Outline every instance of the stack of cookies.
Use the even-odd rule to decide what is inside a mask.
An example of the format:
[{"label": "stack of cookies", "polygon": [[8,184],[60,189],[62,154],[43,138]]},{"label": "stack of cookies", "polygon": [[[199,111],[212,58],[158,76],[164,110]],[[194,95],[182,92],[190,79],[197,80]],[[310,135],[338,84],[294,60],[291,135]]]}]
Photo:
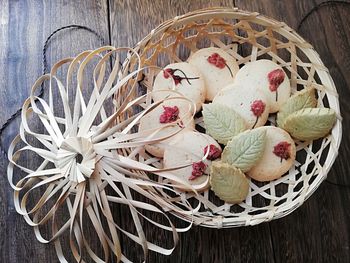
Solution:
[{"label": "stack of cookies", "polygon": [[[186,181],[197,190],[206,190],[210,187],[221,200],[230,203],[241,203],[249,193],[249,179],[264,182],[275,180],[286,174],[293,165],[296,157],[295,140],[310,141],[326,136],[331,130],[336,120],[336,113],[330,108],[317,108],[317,91],[312,87],[307,87],[291,95],[291,88],[288,76],[281,66],[270,60],[263,59],[247,63],[240,68],[235,58],[225,51],[215,47],[211,47],[198,50],[190,56],[187,62],[169,64],[156,76],[153,86],[152,98],[154,102],[165,100],[158,106],[140,119],[139,131],[159,130],[162,135],[175,131],[176,135],[155,143],[147,145],[145,149],[149,154],[163,159],[163,168],[170,169],[172,173]],[[205,133],[197,131],[188,111],[188,106],[179,99],[163,100],[173,96],[171,90],[175,90],[194,103],[196,107],[197,116],[202,116]],[[183,168],[171,170],[171,168],[180,166]],[[179,125],[168,125],[175,122]]]}]

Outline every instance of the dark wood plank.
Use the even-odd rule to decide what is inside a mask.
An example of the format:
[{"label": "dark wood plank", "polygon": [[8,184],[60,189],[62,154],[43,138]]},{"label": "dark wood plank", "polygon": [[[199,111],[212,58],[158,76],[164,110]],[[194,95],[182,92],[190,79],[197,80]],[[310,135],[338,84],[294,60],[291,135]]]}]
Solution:
[{"label": "dark wood plank", "polygon": [[[320,213],[322,250],[324,255],[323,262],[348,262],[350,259],[350,253],[349,249],[350,243],[350,213],[348,208],[348,204],[350,197],[350,180],[348,176],[350,165],[347,159],[350,149],[350,139],[346,132],[350,127],[350,109],[348,101],[350,94],[350,77],[348,73],[350,69],[350,54],[349,50],[350,46],[350,33],[348,28],[350,4],[335,3],[323,7],[309,16],[309,29],[321,24],[322,31],[318,33],[314,32],[310,35],[310,41],[319,53],[325,64],[329,69],[338,91],[341,110],[343,118],[343,137],[338,157],[328,176],[329,181],[347,185],[348,187],[335,186],[330,184],[324,185],[325,194],[321,195],[319,200],[320,206]],[[322,3],[322,1],[316,0],[315,3]]]},{"label": "dark wood plank", "polygon": [[[347,5],[339,3],[321,7],[319,10],[310,15],[305,25],[301,29],[302,32],[318,24],[322,25],[320,32],[312,32],[310,35],[310,40],[316,49],[320,54],[323,61],[330,71],[338,91],[343,121],[343,130],[345,134],[350,127],[350,122],[348,117],[350,114],[350,107],[348,100],[350,93],[350,76],[348,73],[350,69],[350,34],[348,27],[350,7],[350,0]],[[337,159],[334,168],[328,178],[333,181],[350,185],[350,178],[346,175],[350,168],[350,164],[346,160],[350,153],[350,140],[349,136],[343,136],[338,158]],[[316,0],[315,3],[322,3],[322,1]]]},{"label": "dark wood plank", "polygon": [[[9,258],[9,243],[7,240],[7,214],[8,216],[7,207],[7,201],[11,196],[7,194],[8,185],[5,172],[6,162],[4,156],[0,155],[0,169],[1,173],[0,180],[0,237],[0,256],[1,262]],[[5,62],[5,58],[7,55],[6,49],[9,41],[7,41],[8,27],[7,28],[9,17],[8,19],[9,11],[9,6],[8,2],[1,1],[0,4],[2,8],[0,10],[0,37],[2,44],[0,44],[0,67],[3,69],[7,66]],[[0,72],[0,79],[5,81],[6,75],[2,69]],[[0,92],[0,96],[3,97],[4,89],[1,85]]]},{"label": "dark wood plank", "polygon": [[[170,257],[165,257],[154,253],[150,253],[149,262],[274,262],[272,243],[268,224],[264,224],[254,227],[234,229],[209,229],[201,227],[195,227],[188,232],[181,235],[181,240],[179,246]],[[160,23],[177,15],[201,8],[212,6],[233,6],[233,1],[165,1],[158,0],[154,1],[110,1],[111,5],[111,36],[113,45],[122,46],[133,46]],[[170,247],[171,243],[171,237],[165,233],[157,231],[154,227],[145,228],[146,235],[160,241],[159,243],[164,245]],[[127,255],[131,255],[136,262],[140,261],[142,254],[140,254],[141,250],[135,247],[129,240],[123,239],[124,249]],[[126,221],[122,223],[126,229],[132,229],[130,222]],[[177,219],[176,224],[183,225]],[[154,218],[160,220],[159,216]]]},{"label": "dark wood plank", "polygon": [[[0,103],[2,110],[0,117],[0,124],[3,124],[6,119],[22,105],[23,101],[28,95],[32,84],[42,74],[42,49],[45,39],[57,28],[71,24],[81,24],[100,32],[103,37],[108,39],[107,0],[95,1],[80,1],[68,2],[63,0],[55,1],[12,1],[0,0],[0,7],[0,51],[0,85],[1,89],[0,98]],[[6,178],[6,163],[1,155],[0,204],[0,236],[0,262],[57,262],[58,260],[53,246],[40,244],[36,239],[32,228],[27,225],[22,217],[14,210],[12,192]],[[48,53],[48,61],[49,65],[63,58],[76,55],[84,50],[98,47],[102,44],[93,34],[81,30],[70,30],[57,33],[49,44]],[[6,147],[19,129],[15,122],[2,136],[3,142]],[[65,249],[69,247],[68,242],[63,248]],[[96,238],[95,248],[98,243]],[[32,161],[28,156],[28,162]]]},{"label": "dark wood plank", "polygon": [[[181,241],[174,253],[168,257],[150,253],[149,262],[316,262],[349,262],[350,224],[350,212],[347,208],[350,200],[349,188],[334,186],[324,182],[313,196],[301,207],[291,215],[279,220],[253,227],[220,230],[195,227],[187,233],[180,235]],[[20,106],[29,93],[29,88],[41,73],[41,49],[46,37],[58,27],[73,23],[86,25],[100,32],[104,37],[108,39],[107,1],[52,1],[48,2],[0,0],[0,86],[1,124]],[[311,15],[300,30],[300,34],[313,44],[331,73],[338,89],[343,117],[344,132],[343,141],[338,158],[329,175],[329,179],[335,182],[349,184],[350,180],[347,175],[350,169],[348,159],[350,147],[349,138],[346,133],[349,127],[349,108],[348,104],[350,79],[349,70],[349,7],[338,3],[338,7],[323,8]],[[114,1],[109,1],[112,44],[119,46],[132,46],[162,21],[191,10],[208,6],[233,6],[233,1],[148,1]],[[6,161],[1,155],[0,168],[2,175],[0,180],[0,262],[57,262],[53,247],[40,244],[35,238],[33,231],[15,211],[12,202],[12,192],[6,180]],[[285,22],[295,28],[303,15],[321,0],[311,1],[236,0],[235,4],[241,8],[262,13]],[[93,48],[101,44],[94,36],[83,31],[60,32],[51,42],[48,54],[50,63],[88,48]],[[150,227],[146,229],[146,235],[169,247],[171,238],[168,234],[156,231]],[[129,240],[123,239],[124,249],[137,263],[143,255]],[[15,122],[1,138],[6,146],[18,130]],[[127,215],[122,216],[124,228],[132,227]],[[176,225],[184,225],[177,220]]]},{"label": "dark wood plank", "polygon": [[[8,228],[8,219],[7,199],[13,196],[9,195],[8,194],[7,187],[7,179],[4,173],[0,177],[0,238],[0,259],[3,261],[9,258],[9,244],[7,236]],[[0,170],[3,171],[5,170],[6,164],[5,160],[2,158],[0,158]]]},{"label": "dark wood plank", "polygon": [[[277,262],[349,262],[349,213],[345,202],[349,199],[349,189],[333,186],[327,183],[323,183],[313,196],[301,207],[292,214],[284,218],[270,223],[272,233],[275,256]],[[349,95],[349,77],[347,73],[349,69],[349,31],[346,26],[346,21],[350,8],[342,8],[338,5],[340,10],[331,12],[325,7],[314,13],[303,23],[299,33],[315,47],[325,64],[329,69],[340,95],[341,108],[344,119],[344,132],[349,126],[349,122],[346,118],[349,114],[349,106],[347,102]],[[285,22],[296,29],[303,16],[320,1],[275,1],[271,0],[257,1],[245,1],[239,0],[235,2],[239,8],[255,11]],[[343,142],[339,152],[339,156],[329,174],[329,180],[349,184],[347,175],[350,168],[347,158],[349,149],[349,136],[343,136]],[[338,25],[336,31],[334,25]]]}]

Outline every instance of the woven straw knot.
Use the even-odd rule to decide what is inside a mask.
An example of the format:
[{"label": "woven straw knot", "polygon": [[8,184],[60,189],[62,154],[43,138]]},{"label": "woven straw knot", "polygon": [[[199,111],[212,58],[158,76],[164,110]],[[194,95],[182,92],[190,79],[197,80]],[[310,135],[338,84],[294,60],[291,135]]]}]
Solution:
[{"label": "woven straw knot", "polygon": [[93,148],[93,145],[90,140],[82,137],[69,137],[63,141],[57,153],[55,165],[61,170],[61,174],[67,178],[68,176],[71,181],[79,183],[84,181],[91,176],[94,170],[95,166],[95,159],[96,155]]},{"label": "woven straw knot", "polygon": [[217,228],[219,228],[219,229],[223,227],[223,216],[219,215],[221,216],[218,216],[213,219]]},{"label": "woven straw knot", "polygon": [[275,208],[270,208],[273,210],[267,211],[267,215],[266,218],[267,216],[267,221],[268,221],[272,220],[275,214]]}]

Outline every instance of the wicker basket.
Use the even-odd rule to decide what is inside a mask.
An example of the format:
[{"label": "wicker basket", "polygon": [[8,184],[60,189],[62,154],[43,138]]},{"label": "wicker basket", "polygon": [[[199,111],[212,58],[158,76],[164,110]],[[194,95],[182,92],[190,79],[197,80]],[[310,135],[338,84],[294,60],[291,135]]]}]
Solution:
[{"label": "wicker basket", "polygon": [[[318,90],[318,107],[330,107],[336,111],[338,119],[330,135],[324,139],[308,143],[297,141],[297,157],[294,165],[285,176],[277,180],[266,183],[250,182],[251,189],[247,198],[244,202],[238,205],[226,204],[215,196],[213,192],[209,190],[197,196],[184,193],[183,198],[189,200],[197,199],[202,205],[202,209],[194,216],[194,223],[209,227],[236,227],[246,225],[254,225],[286,216],[300,206],[319,186],[326,177],[337,155],[342,133],[340,112],[337,92],[329,72],[311,45],[285,24],[258,14],[235,9],[219,8],[212,8],[192,12],[167,21],[160,25],[135,46],[141,58],[142,66],[148,66],[155,65],[163,67],[169,63],[185,61],[191,53],[203,47],[216,46],[225,50],[235,58],[240,66],[248,62],[263,58],[271,59],[282,66],[287,73],[291,81],[292,93],[311,85]],[[147,88],[148,92],[152,90],[152,83],[158,70],[149,69],[146,74],[146,79],[143,83]],[[157,167],[161,166],[161,160],[148,156],[145,151],[141,156]],[[186,220],[191,220],[191,217],[177,215]],[[200,117],[195,123],[202,125]],[[273,124],[275,120],[272,116],[270,120]]]},{"label": "wicker basket", "polygon": [[[122,252],[119,235],[125,235],[143,248],[145,259],[149,249],[165,255],[171,254],[178,242],[178,232],[188,231],[193,223],[209,227],[231,227],[256,224],[285,216],[301,205],[317,188],[325,178],[336,157],[341,138],[341,120],[337,93],[330,75],[317,54],[310,45],[284,24],[259,15],[234,9],[215,8],[193,12],[164,23],[154,30],[133,49],[128,48],[102,47],[93,51],[85,51],[73,58],[66,58],[54,64],[49,74],[42,75],[34,84],[29,97],[22,106],[22,119],[20,131],[9,147],[8,179],[14,191],[15,208],[35,230],[36,238],[43,243],[54,242],[57,255],[61,262],[66,262],[66,254],[72,253],[77,262],[88,256],[95,262],[107,262],[111,251],[118,260],[130,262]],[[168,180],[184,182],[160,168],[162,160],[148,155],[144,148],[145,144],[154,142],[153,131],[131,132],[141,117],[160,103],[151,104],[151,91],[154,77],[159,71],[159,67],[175,61],[186,60],[190,53],[200,48],[214,45],[220,47],[235,57],[240,65],[263,57],[274,60],[282,66],[290,77],[293,92],[311,85],[317,89],[319,107],[332,107],[338,113],[338,120],[330,135],[323,139],[309,143],[297,142],[297,159],[288,173],[280,179],[269,183],[250,182],[250,192],[246,200],[238,205],[226,204],[217,198],[210,190],[199,194],[180,191],[176,188],[165,187],[163,183]],[[143,230],[145,219],[158,229],[171,231],[174,243],[173,248],[163,248],[153,241],[148,241]],[[130,229],[123,229],[114,217],[110,208],[112,204],[125,205],[129,210],[138,236]],[[96,232],[105,256],[101,259],[92,251],[84,233],[83,218],[91,221],[92,225],[89,234]],[[118,59],[115,63],[112,70],[103,85],[108,62],[113,54],[121,54],[129,52],[121,71]],[[83,81],[86,77],[83,70],[94,64],[93,76],[93,88],[90,93]],[[174,215],[190,222],[186,227],[176,228],[166,213],[170,210]],[[142,83],[147,87],[146,95],[140,96],[135,87],[143,70],[147,76]],[[39,98],[35,95],[40,86],[48,81],[48,99]],[[61,242],[65,234],[69,235],[71,250],[62,251]],[[165,218],[167,224],[157,223],[148,215],[157,215]],[[114,100],[117,111],[110,115],[111,97],[117,92]],[[32,121],[40,120],[42,133],[32,126]],[[56,73],[67,65],[62,72],[67,81],[61,81]],[[140,111],[140,106],[147,109],[136,116],[135,106]],[[196,118],[197,125],[202,125],[201,118]],[[82,95],[90,95],[87,103]],[[48,237],[41,232],[49,230]],[[31,157],[31,163],[27,159],[27,152]],[[149,176],[149,171],[159,176]],[[71,85],[74,78],[78,85]],[[95,58],[99,58],[98,63],[94,63]],[[176,98],[187,100],[181,96]]]}]

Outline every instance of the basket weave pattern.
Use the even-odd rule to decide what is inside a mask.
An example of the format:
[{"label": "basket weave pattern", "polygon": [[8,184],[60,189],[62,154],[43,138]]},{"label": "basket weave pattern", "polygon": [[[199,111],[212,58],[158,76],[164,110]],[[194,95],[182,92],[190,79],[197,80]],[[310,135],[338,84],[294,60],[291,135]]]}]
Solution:
[{"label": "basket weave pattern", "polygon": [[[203,203],[202,209],[194,217],[194,223],[209,227],[235,227],[245,225],[255,225],[265,221],[283,217],[298,208],[318,187],[325,178],[337,155],[341,139],[341,119],[337,92],[331,77],[327,69],[312,46],[285,24],[255,13],[246,12],[236,9],[213,8],[198,11],[164,22],[135,46],[142,60],[142,66],[150,66],[155,65],[163,67],[169,63],[185,61],[192,52],[204,47],[214,46],[222,48],[235,58],[241,67],[248,62],[263,58],[271,60],[281,65],[289,77],[291,82],[292,93],[309,86],[316,87],[318,95],[318,107],[329,107],[335,110],[338,116],[338,120],[330,135],[321,140],[310,142],[302,142],[296,141],[297,155],[295,163],[286,175],[279,179],[268,183],[260,183],[250,180],[250,191],[246,200],[238,205],[226,204],[215,196],[209,189],[198,196],[183,193],[182,199],[192,200]],[[157,167],[161,167],[161,160],[150,156],[144,152],[139,155],[138,161],[146,162]],[[148,68],[143,84],[151,91],[154,78],[159,71]],[[150,95],[143,106],[145,108],[151,104]],[[201,118],[197,118],[196,122],[199,127],[203,125]],[[275,115],[269,119],[273,126],[275,122]],[[193,218],[180,215],[184,219],[189,221]],[[124,92],[129,88],[125,85]],[[130,68],[134,63],[129,63]]]}]

